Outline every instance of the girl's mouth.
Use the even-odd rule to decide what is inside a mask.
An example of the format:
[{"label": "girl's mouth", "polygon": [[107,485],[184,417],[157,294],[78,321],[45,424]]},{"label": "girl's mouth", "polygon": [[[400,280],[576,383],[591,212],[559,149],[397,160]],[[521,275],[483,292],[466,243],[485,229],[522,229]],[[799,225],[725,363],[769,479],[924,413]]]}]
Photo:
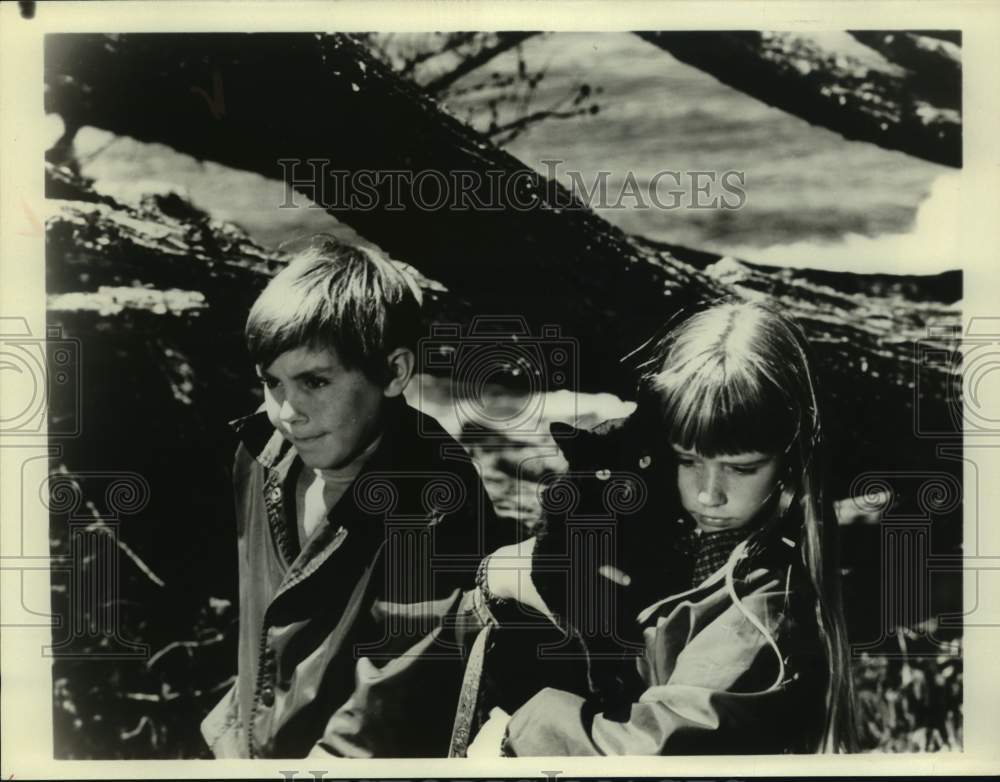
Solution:
[{"label": "girl's mouth", "polygon": [[715,517],[702,514],[696,514],[697,519],[703,523],[709,525],[722,525],[730,523],[731,519],[724,517]]}]

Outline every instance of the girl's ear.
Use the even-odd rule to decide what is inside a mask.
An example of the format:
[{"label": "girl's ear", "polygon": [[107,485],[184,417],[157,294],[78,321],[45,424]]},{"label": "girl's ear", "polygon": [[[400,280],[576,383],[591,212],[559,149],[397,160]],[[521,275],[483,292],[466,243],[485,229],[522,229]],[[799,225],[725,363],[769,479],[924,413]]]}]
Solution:
[{"label": "girl's ear", "polygon": [[784,518],[789,512],[795,500],[798,493],[798,486],[793,472],[792,465],[788,464],[782,472],[777,484],[776,489],[778,496],[776,507],[776,514],[778,518]]},{"label": "girl's ear", "polygon": [[384,396],[388,398],[396,397],[402,394],[411,379],[415,365],[415,356],[409,348],[398,348],[390,353],[387,359],[386,371],[388,379],[383,391]]}]

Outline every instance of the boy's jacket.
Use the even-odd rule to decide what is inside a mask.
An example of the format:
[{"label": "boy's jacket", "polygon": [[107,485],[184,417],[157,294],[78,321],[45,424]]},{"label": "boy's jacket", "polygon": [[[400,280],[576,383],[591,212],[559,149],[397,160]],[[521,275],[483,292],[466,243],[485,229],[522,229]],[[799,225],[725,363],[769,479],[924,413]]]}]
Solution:
[{"label": "boy's jacket", "polygon": [[[470,587],[477,562],[498,543],[486,537],[497,528],[492,507],[467,453],[433,420],[398,401],[389,406],[381,442],[350,489],[331,511],[329,518],[299,551],[295,531],[295,487],[302,460],[260,412],[233,423],[241,441],[236,453],[234,475],[239,563],[239,633],[238,670],[235,684],[202,723],[202,733],[216,757],[303,757],[311,753],[357,756],[430,756],[446,754],[452,717],[461,679],[460,652],[454,631],[442,636],[442,618],[454,608],[463,590]],[[407,695],[379,705],[380,724],[394,724],[393,713],[406,717],[407,730],[383,737],[357,714],[348,699],[370,679],[393,679],[395,692]]]}]

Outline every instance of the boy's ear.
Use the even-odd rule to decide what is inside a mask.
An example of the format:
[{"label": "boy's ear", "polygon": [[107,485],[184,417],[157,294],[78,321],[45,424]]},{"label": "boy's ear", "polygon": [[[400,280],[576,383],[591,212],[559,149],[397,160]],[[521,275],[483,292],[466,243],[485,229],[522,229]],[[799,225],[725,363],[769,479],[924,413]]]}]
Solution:
[{"label": "boy's ear", "polygon": [[388,398],[396,397],[402,394],[409,382],[413,374],[415,366],[415,357],[413,351],[407,348],[397,348],[388,355],[386,368],[388,380],[383,391],[384,396]]}]

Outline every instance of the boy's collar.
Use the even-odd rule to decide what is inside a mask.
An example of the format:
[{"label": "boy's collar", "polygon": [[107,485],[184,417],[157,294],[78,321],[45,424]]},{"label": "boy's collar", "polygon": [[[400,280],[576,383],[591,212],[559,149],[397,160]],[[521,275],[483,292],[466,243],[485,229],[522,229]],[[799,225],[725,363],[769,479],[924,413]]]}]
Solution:
[{"label": "boy's collar", "polygon": [[273,468],[291,446],[272,426],[267,416],[263,402],[254,413],[230,421],[229,425],[252,457],[269,469]]}]

